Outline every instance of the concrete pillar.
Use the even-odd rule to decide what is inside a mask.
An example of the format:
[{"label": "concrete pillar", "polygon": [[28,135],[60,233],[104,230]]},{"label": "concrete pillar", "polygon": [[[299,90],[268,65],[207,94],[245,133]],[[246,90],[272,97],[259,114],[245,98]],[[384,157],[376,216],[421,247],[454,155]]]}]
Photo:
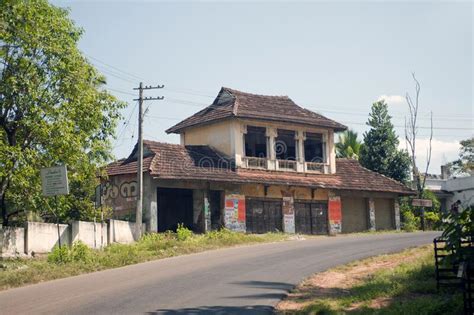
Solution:
[{"label": "concrete pillar", "polygon": [[275,170],[276,168],[276,160],[275,143],[275,139],[277,136],[277,131],[275,128],[267,127],[266,131],[267,141],[267,157],[268,169],[271,170]]},{"label": "concrete pillar", "polygon": [[400,229],[400,206],[397,198],[395,198],[394,201],[394,216],[395,228],[398,232]]},{"label": "concrete pillar", "polygon": [[193,192],[193,231],[200,233],[205,232],[205,222],[203,214],[204,204],[204,191],[199,189],[194,189]]},{"label": "concrete pillar", "polygon": [[145,223],[147,232],[158,232],[158,224],[157,219],[158,215],[157,202],[157,188],[155,180],[148,174],[145,174],[144,177],[143,205]]},{"label": "concrete pillar", "polygon": [[368,223],[368,227],[370,231],[374,231],[376,230],[375,213],[375,202],[373,198],[368,198],[367,201],[367,205]]},{"label": "concrete pillar", "polygon": [[294,200],[293,196],[284,196],[283,199],[282,209],[283,215],[283,222],[282,224],[284,233],[294,234],[295,232],[295,217]]},{"label": "concrete pillar", "polygon": [[328,142],[327,146],[328,148],[328,152],[329,162],[328,160],[329,166],[329,171],[331,174],[335,174],[336,172],[336,155],[335,151],[334,134],[333,130],[330,130],[328,133]]},{"label": "concrete pillar", "polygon": [[206,189],[194,189],[193,192],[193,231],[200,233],[204,233],[211,230],[211,221],[210,204],[209,191]]},{"label": "concrete pillar", "polygon": [[305,135],[303,131],[297,131],[295,135],[296,145],[297,145],[296,150],[297,168],[297,172],[304,172],[304,164],[305,160],[304,151],[304,142],[306,139]]},{"label": "concrete pillar", "polygon": [[204,231],[205,232],[211,231],[211,220],[210,201],[210,192],[209,190],[205,190],[203,196],[203,210],[202,208],[204,221],[203,227]]}]

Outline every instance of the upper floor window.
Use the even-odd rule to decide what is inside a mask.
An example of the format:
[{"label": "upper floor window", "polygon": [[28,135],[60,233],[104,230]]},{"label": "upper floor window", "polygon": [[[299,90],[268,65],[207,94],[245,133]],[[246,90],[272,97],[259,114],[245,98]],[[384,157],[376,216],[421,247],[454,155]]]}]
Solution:
[{"label": "upper floor window", "polygon": [[278,134],[275,140],[275,151],[276,159],[281,160],[296,160],[296,148],[295,131],[288,130],[278,129],[277,134]]},{"label": "upper floor window", "polygon": [[245,135],[245,155],[248,157],[252,157],[267,158],[267,150],[266,127],[259,127],[247,126],[247,132]]},{"label": "upper floor window", "polygon": [[304,151],[305,161],[310,162],[325,163],[324,152],[324,148],[323,135],[318,133],[312,133],[306,132],[306,139],[304,142]]}]

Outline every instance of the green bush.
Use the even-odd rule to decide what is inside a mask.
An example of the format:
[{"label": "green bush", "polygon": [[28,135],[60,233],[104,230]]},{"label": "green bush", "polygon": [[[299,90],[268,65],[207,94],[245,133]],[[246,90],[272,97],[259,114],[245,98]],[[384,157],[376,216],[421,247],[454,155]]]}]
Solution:
[{"label": "green bush", "polygon": [[421,229],[420,228],[420,218],[415,216],[413,212],[408,209],[404,209],[406,210],[402,210],[402,229],[408,232],[410,232]]},{"label": "green bush", "polygon": [[425,212],[425,223],[426,229],[432,230],[436,230],[440,228],[441,221],[441,217],[440,213],[431,211],[427,211],[429,212]]},{"label": "green bush", "polygon": [[71,261],[69,253],[69,247],[64,245],[60,247],[59,246],[55,246],[52,251],[48,254],[47,261],[51,263],[55,263],[58,264],[63,263],[67,263]]},{"label": "green bush", "polygon": [[93,260],[94,256],[94,251],[86,245],[80,241],[73,244],[70,248],[68,246],[64,245],[60,247],[56,245],[53,250],[48,254],[47,261],[51,263],[55,263],[58,264],[63,263],[78,262],[89,263]]},{"label": "green bush", "polygon": [[183,223],[179,223],[177,229],[177,239],[180,241],[184,241],[192,237],[193,236],[193,232],[189,229],[185,227]]}]

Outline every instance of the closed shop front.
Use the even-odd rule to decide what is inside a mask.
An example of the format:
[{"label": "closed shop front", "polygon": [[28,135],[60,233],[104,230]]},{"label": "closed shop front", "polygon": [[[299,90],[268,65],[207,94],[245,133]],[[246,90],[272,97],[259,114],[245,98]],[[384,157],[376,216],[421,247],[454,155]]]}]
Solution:
[{"label": "closed shop front", "polygon": [[344,197],[341,199],[342,205],[342,233],[362,232],[368,230],[367,213],[367,202],[365,198],[351,197]]},{"label": "closed shop front", "polygon": [[377,230],[390,230],[394,229],[394,218],[393,199],[385,198],[375,198],[375,221]]},{"label": "closed shop front", "polygon": [[295,229],[296,233],[305,234],[328,234],[328,222],[327,203],[301,202],[294,202],[295,212]]},{"label": "closed shop front", "polygon": [[262,233],[279,231],[283,231],[282,224],[282,200],[258,198],[246,198],[246,231],[249,233]]}]

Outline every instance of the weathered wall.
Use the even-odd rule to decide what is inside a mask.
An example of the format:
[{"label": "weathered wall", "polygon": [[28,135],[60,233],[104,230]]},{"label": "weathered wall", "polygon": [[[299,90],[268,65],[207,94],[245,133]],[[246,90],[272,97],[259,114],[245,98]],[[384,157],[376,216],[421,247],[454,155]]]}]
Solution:
[{"label": "weathered wall", "polygon": [[[56,224],[48,223],[31,222],[27,222],[27,226],[25,246],[25,252],[30,255],[32,252],[39,253],[46,253],[51,251],[58,243],[58,229]],[[60,224],[59,226],[61,245],[67,245],[71,244],[71,240],[70,236],[71,231],[69,226],[65,224]]]},{"label": "weathered wall", "polygon": [[25,242],[24,244],[25,236],[25,232],[24,228],[6,227],[0,227],[0,257],[12,257],[24,254],[25,250]]},{"label": "weathered wall", "polygon": [[375,212],[376,230],[390,230],[395,229],[394,220],[394,204],[392,199],[384,198],[375,198]]},{"label": "weathered wall", "polygon": [[113,214],[114,218],[121,218],[134,215],[136,209],[137,187],[137,179],[135,174],[126,174],[124,175],[110,176],[103,190],[105,205],[112,207],[114,211]]},{"label": "weathered wall", "polygon": [[73,221],[71,225],[71,237],[72,243],[80,241],[92,248],[102,248],[107,245],[108,231],[107,224],[103,223],[99,223],[80,221]]},{"label": "weathered wall", "polygon": [[[132,243],[137,240],[138,240],[138,236],[135,229],[135,223],[126,221],[114,220],[110,220],[109,224],[108,239],[109,244],[116,243],[127,244]],[[146,226],[142,225],[142,233],[146,232],[145,231],[145,227]]]},{"label": "weathered wall", "polygon": [[284,193],[290,192],[295,200],[310,200],[327,201],[329,192],[327,189],[314,189],[314,197],[313,194],[312,189],[304,187],[293,187],[289,188],[284,186],[271,185],[267,187],[267,195],[265,195],[265,189],[264,185],[260,184],[245,184],[240,187],[240,193],[244,195],[249,197],[270,198],[282,198]]},{"label": "weathered wall", "polygon": [[199,233],[205,232],[205,219],[204,215],[205,199],[205,195],[204,190],[193,190],[193,231]]},{"label": "weathered wall", "polygon": [[194,127],[187,129],[181,139],[184,140],[184,145],[208,145],[225,154],[229,156],[233,157],[235,153],[234,148],[232,145],[232,129],[233,125],[229,120],[223,121],[206,125]]},{"label": "weathered wall", "polygon": [[360,232],[368,230],[367,219],[367,203],[365,198],[349,197],[342,197],[342,233],[347,233]]}]

